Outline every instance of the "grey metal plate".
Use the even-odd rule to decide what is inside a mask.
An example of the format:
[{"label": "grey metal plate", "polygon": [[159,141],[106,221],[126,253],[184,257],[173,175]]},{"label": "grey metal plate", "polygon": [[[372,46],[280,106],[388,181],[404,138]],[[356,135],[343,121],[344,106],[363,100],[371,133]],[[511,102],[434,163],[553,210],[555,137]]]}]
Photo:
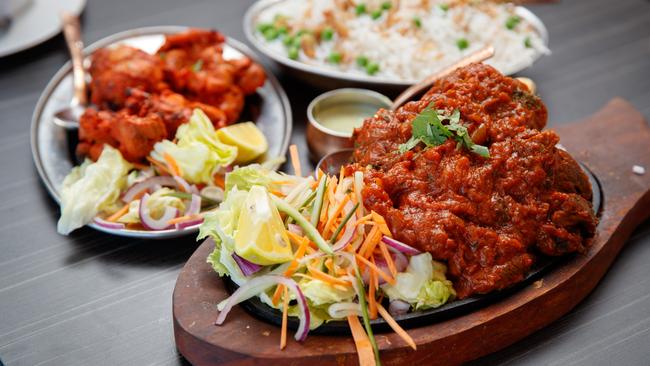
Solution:
[{"label": "grey metal plate", "polygon": [[[76,158],[74,152],[77,141],[77,132],[65,130],[51,122],[55,112],[69,105],[72,98],[72,84],[71,65],[69,61],[54,76],[41,95],[34,111],[31,124],[31,148],[34,162],[43,183],[54,200],[59,202],[59,191],[64,178],[74,166],[80,163]],[[288,148],[292,127],[292,115],[288,99],[282,87],[274,76],[266,69],[267,80],[263,87],[259,88],[257,93],[247,98],[245,108],[241,118],[253,120],[269,141],[269,150],[265,156],[272,158],[285,155]],[[87,56],[97,49],[115,44],[127,44],[153,53],[164,43],[164,35],[181,32],[188,28],[177,26],[163,26],[133,29],[110,36],[96,42],[86,48],[84,52]],[[90,227],[110,234],[129,237],[159,239],[176,237],[197,232],[198,225],[178,230],[173,229],[156,231],[121,229],[109,229],[90,223]],[[250,49],[238,41],[228,38],[224,50],[224,57],[238,57],[244,54],[257,62],[257,58]]]}]

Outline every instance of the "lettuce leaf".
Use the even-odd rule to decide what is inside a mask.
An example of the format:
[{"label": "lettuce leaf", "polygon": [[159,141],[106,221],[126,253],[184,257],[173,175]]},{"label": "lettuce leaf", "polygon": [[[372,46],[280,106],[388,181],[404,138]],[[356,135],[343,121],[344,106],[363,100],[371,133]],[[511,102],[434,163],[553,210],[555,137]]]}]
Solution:
[{"label": "lettuce leaf", "polygon": [[118,209],[117,201],[122,190],[126,188],[128,171],[133,167],[122,156],[119,151],[106,144],[99,158],[95,163],[87,159],[83,164],[73,169],[64,180],[61,192],[61,216],[57,224],[57,231],[65,236],[74,230],[87,224],[101,212],[112,213]]},{"label": "lettuce leaf", "polygon": [[391,300],[402,300],[408,302],[417,310],[439,307],[455,297],[456,294],[450,281],[445,278],[446,267],[439,262],[433,261],[430,253],[424,253],[412,257],[405,272],[398,273],[396,277],[396,281],[395,285],[385,284],[380,287]]},{"label": "lettuce leaf", "polygon": [[166,140],[156,143],[150,157],[160,161],[165,161],[164,157],[166,153],[176,161],[182,173],[182,177],[191,183],[211,183],[213,174],[221,167],[233,163],[237,155],[237,147],[225,144],[220,141],[212,124],[207,116],[199,109],[195,109],[188,123],[180,125],[176,133],[176,143]]},{"label": "lettuce leaf", "polygon": [[298,283],[304,295],[310,302],[316,306],[327,305],[340,302],[351,302],[357,294],[352,287],[343,287],[333,286],[317,279],[310,279],[304,278]]}]

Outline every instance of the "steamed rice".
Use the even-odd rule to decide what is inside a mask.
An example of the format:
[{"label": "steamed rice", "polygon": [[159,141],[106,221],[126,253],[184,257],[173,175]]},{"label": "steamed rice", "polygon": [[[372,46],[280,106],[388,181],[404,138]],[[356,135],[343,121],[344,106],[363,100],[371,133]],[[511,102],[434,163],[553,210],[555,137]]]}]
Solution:
[{"label": "steamed rice", "polygon": [[[482,1],[460,1],[394,0],[390,2],[390,9],[382,11],[381,16],[375,19],[370,16],[370,12],[379,10],[386,1],[366,0],[285,0],[271,6],[260,14],[257,24],[272,23],[281,17],[292,35],[301,29],[316,34],[326,27],[332,28],[324,15],[325,10],[333,12],[337,20],[348,32],[347,36],[336,33],[330,41],[320,39],[316,44],[314,57],[309,57],[301,48],[297,55],[298,61],[325,68],[358,75],[368,75],[366,69],[355,61],[360,55],[379,65],[379,69],[373,76],[382,79],[413,82],[424,78],[470,53],[488,44],[493,44],[496,53],[487,63],[508,74],[531,65],[542,53],[549,53],[537,30],[523,18],[516,16],[514,5]],[[282,36],[268,41],[258,31],[257,36],[273,51],[287,56],[287,49]],[[364,4],[368,12],[361,15],[355,14],[355,6]],[[341,54],[341,61],[337,63],[327,59],[334,53]],[[518,20],[511,30],[505,24],[514,17]],[[465,39],[468,47],[462,50],[457,43]]]}]

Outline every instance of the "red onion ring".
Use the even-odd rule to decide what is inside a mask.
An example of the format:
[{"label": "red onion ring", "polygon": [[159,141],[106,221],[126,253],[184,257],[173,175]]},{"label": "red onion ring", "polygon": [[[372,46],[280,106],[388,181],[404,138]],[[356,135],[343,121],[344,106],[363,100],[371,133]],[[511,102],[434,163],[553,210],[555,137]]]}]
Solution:
[{"label": "red onion ring", "polygon": [[175,229],[177,230],[181,230],[185,228],[190,227],[201,224],[202,223],[204,219],[202,217],[198,217],[200,218],[185,221],[178,223],[175,224]]},{"label": "red onion ring", "polygon": [[274,285],[282,284],[291,290],[296,294],[296,299],[298,303],[300,323],[295,335],[296,341],[303,341],[306,337],[309,331],[310,317],[309,309],[305,298],[297,283],[293,280],[283,276],[273,275],[263,275],[265,276],[256,277],[250,280],[241,286],[226,300],[223,307],[220,312],[215,323],[217,325],[222,324],[228,314],[234,306],[254,296],[258,295],[263,291]]},{"label": "red onion ring", "polygon": [[262,266],[251,262],[233,252],[232,256],[235,261],[244,275],[248,277],[249,276],[257,272],[262,269]]},{"label": "red onion ring", "polygon": [[386,244],[391,247],[403,253],[411,256],[421,254],[421,251],[418,250],[406,244],[389,237],[385,236],[383,236],[381,240]]},{"label": "red onion ring", "polygon": [[393,316],[397,316],[406,314],[410,309],[411,305],[408,303],[404,301],[400,300],[394,300],[390,302],[388,312]]},{"label": "red onion ring", "polygon": [[144,227],[150,230],[163,230],[173,226],[168,223],[168,221],[178,216],[178,209],[171,207],[166,207],[164,213],[159,219],[155,219],[150,216],[150,211],[148,207],[147,208],[147,203],[150,197],[151,196],[146,192],[140,201],[139,210],[140,221]]},{"label": "red onion ring", "polygon": [[189,206],[185,209],[184,215],[188,216],[191,215],[195,215],[199,213],[201,208],[201,198],[200,196],[196,194],[192,194],[191,199]]},{"label": "red onion ring", "polygon": [[96,216],[93,220],[96,225],[109,229],[118,230],[123,229],[125,228],[125,224],[121,223],[108,221],[100,218]]},{"label": "red onion ring", "polygon": [[178,187],[180,182],[169,176],[156,176],[145,179],[144,181],[134,184],[130,187],[127,190],[122,197],[122,202],[128,203],[134,200],[136,196],[147,191],[154,192],[157,185],[161,186]]}]

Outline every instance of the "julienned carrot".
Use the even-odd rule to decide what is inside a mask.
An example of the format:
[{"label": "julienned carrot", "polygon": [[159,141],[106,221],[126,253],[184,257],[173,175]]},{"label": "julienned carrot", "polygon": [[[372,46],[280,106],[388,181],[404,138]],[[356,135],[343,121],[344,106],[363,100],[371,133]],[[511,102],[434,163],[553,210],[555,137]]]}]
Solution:
[{"label": "julienned carrot", "polygon": [[327,274],[313,267],[307,266],[308,270],[312,277],[333,285],[338,285],[346,287],[350,287],[351,283],[337,278]]},{"label": "julienned carrot", "polygon": [[107,218],[106,217],[106,221],[114,222],[124,215],[129,211],[130,203],[130,202],[121,207],[118,211],[117,211],[111,215]]},{"label": "julienned carrot", "polygon": [[202,217],[202,215],[198,214],[195,214],[191,215],[187,215],[174,218],[168,221],[168,223],[169,225],[173,225],[179,223],[196,219]]},{"label": "julienned carrot", "polygon": [[379,243],[379,247],[384,258],[390,271],[392,276],[396,278],[397,272],[397,270],[393,260],[385,244],[381,241]]},{"label": "julienned carrot", "polygon": [[281,333],[280,348],[282,351],[286,346],[287,331],[288,309],[289,298],[288,294],[288,290],[285,286],[283,293],[283,301],[282,322]]},{"label": "julienned carrot", "polygon": [[291,162],[294,170],[294,174],[299,177],[302,177],[301,165],[298,150],[296,145],[292,144],[289,149],[290,151]]},{"label": "julienned carrot", "polygon": [[375,366],[376,364],[372,346],[368,337],[360,323],[359,318],[355,315],[348,315],[347,318],[353,337],[357,351],[358,355],[359,361],[360,366]]},{"label": "julienned carrot", "polygon": [[365,258],[358,254],[355,254],[355,258],[356,257],[358,261],[360,261],[367,266],[368,266],[371,271],[374,271],[380,276],[387,282],[392,285],[396,284],[395,283],[395,278],[392,277],[387,274]]},{"label": "julienned carrot", "polygon": [[307,238],[303,238],[302,243],[301,241],[300,245],[297,250],[294,258],[288,268],[284,271],[284,276],[289,277],[294,273],[298,266],[298,260],[300,260],[304,255],[308,247],[309,242],[310,242]]},{"label": "julienned carrot", "polygon": [[163,157],[168,167],[170,172],[171,172],[176,176],[182,177],[182,171],[180,167],[172,156],[167,153],[163,153]]},{"label": "julienned carrot", "polygon": [[391,316],[387,310],[379,303],[377,305],[377,309],[379,313],[394,331],[414,350],[418,349],[417,348],[416,344],[407,332],[402,328],[399,325]]},{"label": "julienned carrot", "polygon": [[327,235],[327,234],[331,229],[334,223],[342,211],[345,204],[349,201],[350,197],[349,195],[346,195],[336,207],[334,211],[330,217],[329,218],[322,232],[323,235]]},{"label": "julienned carrot", "polygon": [[[310,241],[305,237],[298,236],[294,233],[289,232],[291,238],[295,240],[291,235],[295,235],[298,239],[297,243],[299,246],[293,259],[291,263],[285,271],[284,274],[285,277],[291,277],[295,272],[298,267],[298,260],[303,257]],[[284,287],[284,286],[280,284],[276,288],[276,289],[272,298],[272,303],[276,306],[278,305],[280,296]]]},{"label": "julienned carrot", "polygon": [[213,181],[216,186],[223,189],[225,188],[225,179],[223,175],[221,174],[215,174],[213,177]]},{"label": "julienned carrot", "polygon": [[359,250],[359,254],[366,258],[367,258],[372,251],[373,251],[377,241],[380,240],[379,235],[381,235],[377,226],[373,226],[372,228],[366,237]]},{"label": "julienned carrot", "polygon": [[383,234],[387,236],[392,237],[392,235],[388,227],[384,218],[380,215],[374,211],[370,211],[373,219],[378,225]]},{"label": "julienned carrot", "polygon": [[172,174],[166,166],[160,162],[154,159],[149,156],[147,156],[146,159],[157,168],[161,174],[172,175]]}]

